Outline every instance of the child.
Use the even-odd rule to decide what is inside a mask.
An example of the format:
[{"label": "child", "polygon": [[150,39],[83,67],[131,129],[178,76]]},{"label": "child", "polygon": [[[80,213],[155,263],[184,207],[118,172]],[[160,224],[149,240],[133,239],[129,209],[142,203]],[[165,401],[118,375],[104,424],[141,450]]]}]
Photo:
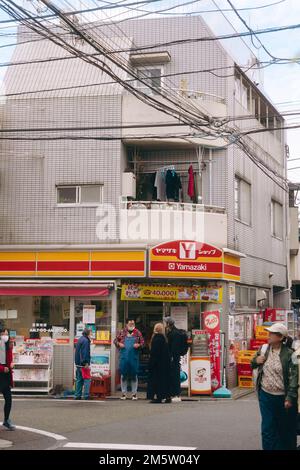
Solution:
[{"label": "child", "polygon": [[91,382],[91,372],[90,367],[87,363],[83,365],[82,370],[82,377],[84,381],[84,399],[87,400],[89,399],[90,390]]}]

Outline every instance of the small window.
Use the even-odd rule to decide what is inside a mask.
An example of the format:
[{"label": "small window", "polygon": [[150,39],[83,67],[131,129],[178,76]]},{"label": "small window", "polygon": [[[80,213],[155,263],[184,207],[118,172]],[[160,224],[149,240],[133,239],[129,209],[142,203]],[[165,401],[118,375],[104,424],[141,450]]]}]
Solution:
[{"label": "small window", "polygon": [[255,309],[256,305],[256,289],[254,288],[250,288],[249,291],[250,297],[249,301],[249,305],[250,307],[254,307]]},{"label": "small window", "polygon": [[57,203],[64,205],[70,204],[71,205],[97,205],[102,203],[103,199],[103,185],[77,185],[75,186],[61,186],[57,187]]},{"label": "small window", "polygon": [[243,222],[249,225],[251,224],[251,186],[249,183],[237,176],[235,178],[234,194],[235,200],[235,218],[242,222]]},{"label": "small window", "polygon": [[272,199],[271,203],[271,232],[274,237],[281,239],[283,238],[283,205]]},{"label": "small window", "polygon": [[246,287],[241,287],[241,306],[243,307],[247,307],[248,305],[248,288]]},{"label": "small window", "polygon": [[[161,91],[162,81],[162,67],[151,67],[147,68],[138,68],[137,73],[138,77],[142,82],[138,80],[136,84],[137,88],[142,90],[145,93],[149,95],[153,94],[157,94]],[[147,87],[147,83],[148,85],[150,87]]]}]

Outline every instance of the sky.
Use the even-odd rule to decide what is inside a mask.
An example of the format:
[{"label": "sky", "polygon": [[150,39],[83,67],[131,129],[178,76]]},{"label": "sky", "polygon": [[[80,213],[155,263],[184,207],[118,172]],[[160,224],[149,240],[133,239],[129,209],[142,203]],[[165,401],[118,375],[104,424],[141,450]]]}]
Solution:
[{"label": "sky", "polygon": [[[163,0],[153,3],[145,3],[137,6],[148,12],[179,6],[162,14],[167,16],[181,14],[195,14],[199,12],[216,35],[247,31],[246,27],[232,10],[228,0],[208,0],[190,1],[188,5],[177,6],[188,2],[188,0]],[[300,112],[300,88],[299,84],[300,72],[300,63],[294,61],[286,65],[275,64],[264,69],[256,78],[267,95],[280,111],[284,112],[291,111]],[[300,23],[300,0],[230,0],[234,7],[239,9],[252,8],[251,10],[240,10],[239,14],[253,30],[296,24]],[[259,36],[262,43],[273,56],[292,59],[300,57],[300,28],[294,30],[265,34]],[[223,41],[223,45],[240,65],[246,65],[250,57],[254,54],[262,61],[267,61],[271,59],[255,38],[248,37],[243,40],[239,38]],[[288,168],[300,167],[300,129],[286,131],[290,154],[290,160],[299,158],[298,161],[289,161]],[[115,9],[110,11],[106,10],[105,14],[97,13],[97,18],[107,20],[112,13],[116,20],[127,17],[135,17],[143,13],[132,10],[124,14],[124,9]],[[71,3],[73,8],[86,7],[87,4],[92,7],[100,5],[117,3],[121,0],[73,0]],[[14,36],[2,36],[16,32],[14,28],[7,29],[7,25],[0,23],[0,46],[14,42]],[[0,63],[9,61],[14,47],[8,48],[0,48]],[[289,179],[294,182],[300,182],[300,169],[288,172]],[[300,123],[300,113],[299,116],[287,117],[287,123],[291,125]],[[31,4],[30,0],[16,0],[16,2],[30,8]],[[68,4],[67,0],[53,0],[57,5]],[[0,67],[0,83],[3,78],[5,71],[5,67]],[[0,11],[0,21],[8,18]],[[208,10],[218,10],[215,12],[200,13]],[[135,0],[122,0],[126,3],[131,3]],[[94,13],[90,20],[95,21],[96,17]],[[260,8],[269,4],[275,4],[264,8]],[[219,12],[219,9],[231,11]],[[39,4],[37,0],[32,3]]]}]

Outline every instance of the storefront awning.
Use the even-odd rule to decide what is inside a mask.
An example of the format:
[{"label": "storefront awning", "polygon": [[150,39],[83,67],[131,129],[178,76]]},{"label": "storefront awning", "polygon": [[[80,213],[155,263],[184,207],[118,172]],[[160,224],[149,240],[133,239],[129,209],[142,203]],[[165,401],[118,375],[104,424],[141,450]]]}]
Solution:
[{"label": "storefront awning", "polygon": [[39,284],[23,285],[6,285],[0,284],[0,295],[3,296],[59,296],[82,297],[107,297],[110,293],[109,286],[101,285],[97,286],[63,285],[43,285]]}]

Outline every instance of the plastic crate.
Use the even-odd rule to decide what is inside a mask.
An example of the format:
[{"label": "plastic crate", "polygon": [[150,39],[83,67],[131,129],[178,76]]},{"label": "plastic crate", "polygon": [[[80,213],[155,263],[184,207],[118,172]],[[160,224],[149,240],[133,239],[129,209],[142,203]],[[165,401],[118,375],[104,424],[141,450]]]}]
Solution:
[{"label": "plastic crate", "polygon": [[254,388],[254,386],[253,377],[247,376],[238,376],[238,387],[243,388]]},{"label": "plastic crate", "polygon": [[105,397],[110,395],[111,391],[111,376],[109,375],[97,378],[99,377],[93,377],[91,380],[90,394],[91,398],[105,398]]},{"label": "plastic crate", "polygon": [[248,376],[252,377],[253,372],[251,367],[250,364],[238,364],[237,366],[237,370],[238,376]]},{"label": "plastic crate", "polygon": [[238,358],[237,363],[240,364],[250,364],[252,360],[256,353],[256,351],[248,350],[244,350],[246,351],[239,351],[238,354]]}]

